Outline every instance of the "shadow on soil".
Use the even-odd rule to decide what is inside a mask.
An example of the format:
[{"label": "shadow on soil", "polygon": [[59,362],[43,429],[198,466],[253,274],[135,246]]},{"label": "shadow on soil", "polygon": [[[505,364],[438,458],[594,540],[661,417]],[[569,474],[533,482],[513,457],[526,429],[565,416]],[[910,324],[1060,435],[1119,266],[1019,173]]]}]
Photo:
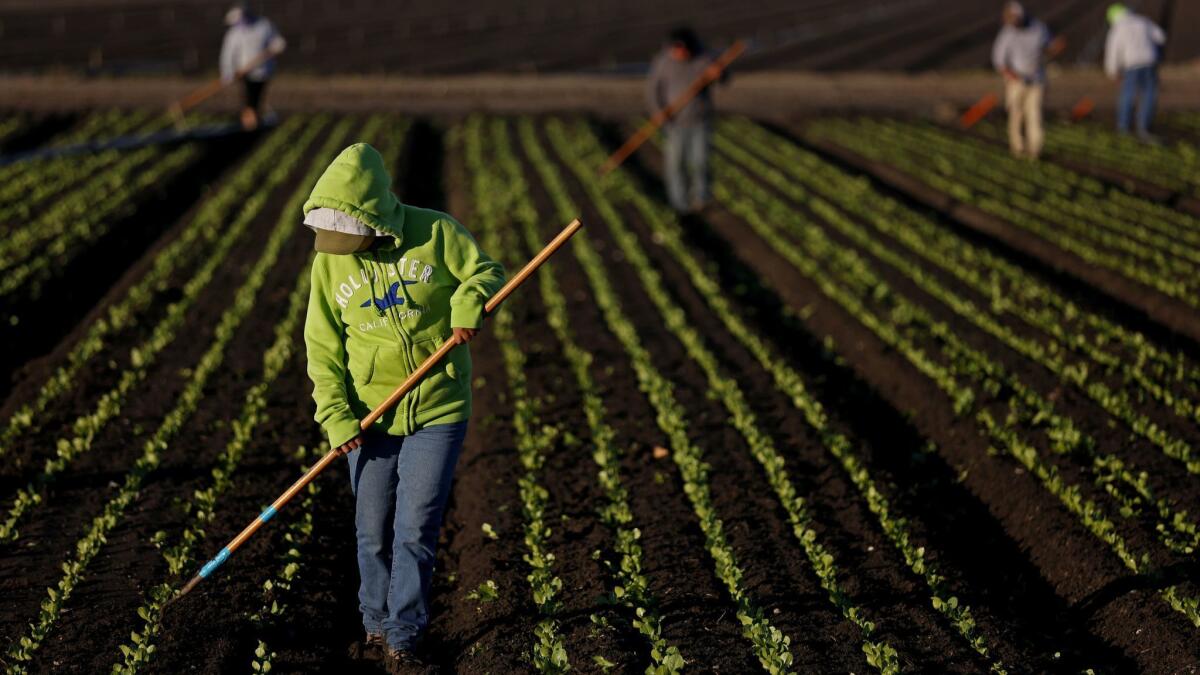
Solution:
[{"label": "shadow on soil", "polygon": [[442,131],[425,119],[417,119],[411,126],[402,161],[398,174],[397,189],[406,204],[431,209],[443,210],[447,207],[443,182],[444,153]]},{"label": "shadow on soil", "polygon": [[35,149],[42,145],[55,135],[68,129],[79,119],[79,115],[75,113],[52,113],[39,118],[28,127],[0,144],[0,154],[6,155],[19,153]]},{"label": "shadow on soil", "polygon": [[1073,609],[1084,615],[1095,614],[1108,604],[1129,593],[1139,591],[1159,591],[1178,584],[1185,584],[1200,578],[1200,563],[1178,563],[1156,570],[1151,574],[1143,576],[1124,576],[1098,589],[1078,602]]}]

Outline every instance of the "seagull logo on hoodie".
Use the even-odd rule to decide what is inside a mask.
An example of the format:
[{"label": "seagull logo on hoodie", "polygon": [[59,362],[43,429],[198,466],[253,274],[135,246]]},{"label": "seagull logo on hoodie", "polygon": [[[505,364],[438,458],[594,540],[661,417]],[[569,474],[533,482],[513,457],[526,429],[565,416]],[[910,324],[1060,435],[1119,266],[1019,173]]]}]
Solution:
[{"label": "seagull logo on hoodie", "polygon": [[402,283],[406,286],[418,282],[414,280],[406,280],[402,282],[398,281],[392,284],[385,295],[381,298],[376,298],[368,299],[359,306],[367,309],[373,302],[377,310],[381,312],[395,306],[400,306],[405,303],[405,299],[398,294]]}]

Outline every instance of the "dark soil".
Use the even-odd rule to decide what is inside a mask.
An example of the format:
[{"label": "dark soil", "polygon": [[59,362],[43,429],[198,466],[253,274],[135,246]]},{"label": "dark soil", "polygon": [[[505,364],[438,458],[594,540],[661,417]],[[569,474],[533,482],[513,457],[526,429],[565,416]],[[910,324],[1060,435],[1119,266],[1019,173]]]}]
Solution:
[{"label": "dark soil", "polygon": [[[1142,581],[1132,580],[1103,544],[1099,543],[1034,480],[1006,459],[992,456],[971,422],[958,419],[933,383],[928,381],[773,252],[742,223],[718,207],[709,216],[693,222],[694,243],[715,259],[751,271],[798,316],[809,333],[831,336],[856,379],[861,379],[895,410],[908,417],[921,436],[934,441],[947,469],[930,468],[932,456],[918,461],[914,470],[896,462],[907,453],[873,452],[881,470],[914,472],[911,478],[942,476],[934,487],[951,475],[987,512],[1003,533],[976,525],[954,527],[938,538],[937,547],[950,546],[949,560],[977,557],[980,552],[963,550],[954,539],[967,531],[994,532],[993,550],[1010,550],[1007,559],[1029,561],[1014,569],[1008,569],[1011,587],[974,576],[968,566],[951,568],[969,580],[966,597],[983,588],[989,601],[1001,603],[998,611],[978,601],[970,603],[976,612],[996,612],[998,622],[1006,615],[1021,622],[993,627],[1003,635],[1022,634],[1036,618],[1045,618],[1048,635],[1063,630],[1066,634],[1048,644],[1079,644],[1074,650],[1054,648],[1066,655],[1074,651],[1084,663],[1112,664],[1117,672],[1133,668],[1181,668],[1195,659],[1182,617],[1165,607]],[[914,514],[946,521],[945,503],[911,495],[901,503],[917,507]],[[950,497],[961,488],[942,485],[937,492]],[[864,429],[860,415],[855,414],[854,430]],[[1148,633],[1161,636],[1150,643],[1140,637]],[[770,315],[764,329],[777,323],[777,315]],[[783,345],[795,344],[791,335],[778,341]],[[1108,657],[1097,659],[1097,649],[1110,651]],[[989,566],[989,576],[1000,566]],[[1153,624],[1153,630],[1136,631]],[[1010,613],[1023,606],[1021,614]]]}]

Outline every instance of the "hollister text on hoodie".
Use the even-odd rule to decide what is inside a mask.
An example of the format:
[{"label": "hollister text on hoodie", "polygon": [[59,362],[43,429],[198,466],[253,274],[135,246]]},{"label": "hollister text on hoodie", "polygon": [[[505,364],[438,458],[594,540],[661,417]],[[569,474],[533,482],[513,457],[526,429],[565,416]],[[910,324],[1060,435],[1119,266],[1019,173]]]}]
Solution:
[{"label": "hollister text on hoodie", "polygon": [[[359,422],[452,334],[452,327],[477,328],[482,324],[484,302],[506,281],[502,266],[481,250],[472,235],[449,214],[403,205],[391,191],[391,179],[379,154],[367,144],[356,144],[343,151],[320,178],[304,208],[305,213],[318,208],[336,209],[387,235],[382,242],[367,251],[347,255],[315,254],[312,270],[312,285],[305,328],[309,375],[314,383],[315,416],[335,448],[360,433]],[[413,390],[375,424],[378,429],[395,436],[408,435],[425,426],[468,420],[471,407],[471,362],[467,344],[457,347]]]}]

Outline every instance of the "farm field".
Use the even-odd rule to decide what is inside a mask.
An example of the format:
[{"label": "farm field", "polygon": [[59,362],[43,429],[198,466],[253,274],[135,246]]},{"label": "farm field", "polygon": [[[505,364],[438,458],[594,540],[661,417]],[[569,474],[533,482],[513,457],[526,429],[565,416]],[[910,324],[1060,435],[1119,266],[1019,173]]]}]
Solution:
[{"label": "farm field", "polygon": [[[652,143],[603,180],[595,170],[639,121],[562,115],[515,117],[292,114],[260,133],[0,166],[0,369],[5,381],[0,416],[0,661],[11,672],[376,672],[350,650],[359,639],[352,494],[341,460],[184,601],[163,609],[173,591],[326,449],[313,418],[302,333],[312,241],[298,214],[314,180],[343,146],[367,140],[383,154],[404,202],[451,211],[511,272],[574,216],[586,228],[503,307],[473,346],[475,411],[439,546],[428,653],[445,672],[668,672],[1192,673],[1200,671],[1200,514],[1200,187],[1195,180],[1200,116],[1168,117],[1164,146],[1131,148],[1101,126],[1053,124],[1044,161],[1011,159],[995,124],[967,132],[915,118],[846,115],[775,124],[724,116],[713,138],[714,203],[700,214],[678,217],[665,204],[659,147]],[[95,110],[52,116],[0,115],[0,150],[13,152],[156,130],[168,122],[152,112]]]},{"label": "farm field", "polygon": [[[452,7],[386,0],[348,0],[332,3],[309,0],[264,0],[253,4],[276,23],[292,45],[282,63],[288,70],[313,73],[454,74],[488,72],[638,72],[658,47],[667,30],[685,19],[717,46],[742,38],[751,40],[751,49],[740,69],[877,70],[920,72],[942,69],[989,67],[990,43],[999,27],[999,4],[991,0],[962,0],[949,4],[926,0],[766,0],[744,3],[662,1],[650,4],[622,0],[602,4],[537,1],[513,5],[492,0],[470,0]],[[227,3],[210,0],[98,0],[13,0],[0,7],[0,62],[4,71],[110,74],[192,74],[209,71],[216,63]],[[1070,41],[1063,64],[1099,64],[1104,38],[1105,0],[1031,0],[1025,4]],[[1168,28],[1172,36],[1165,57],[1178,64],[1200,57],[1200,5],[1182,0],[1142,0],[1128,3]]]}]

